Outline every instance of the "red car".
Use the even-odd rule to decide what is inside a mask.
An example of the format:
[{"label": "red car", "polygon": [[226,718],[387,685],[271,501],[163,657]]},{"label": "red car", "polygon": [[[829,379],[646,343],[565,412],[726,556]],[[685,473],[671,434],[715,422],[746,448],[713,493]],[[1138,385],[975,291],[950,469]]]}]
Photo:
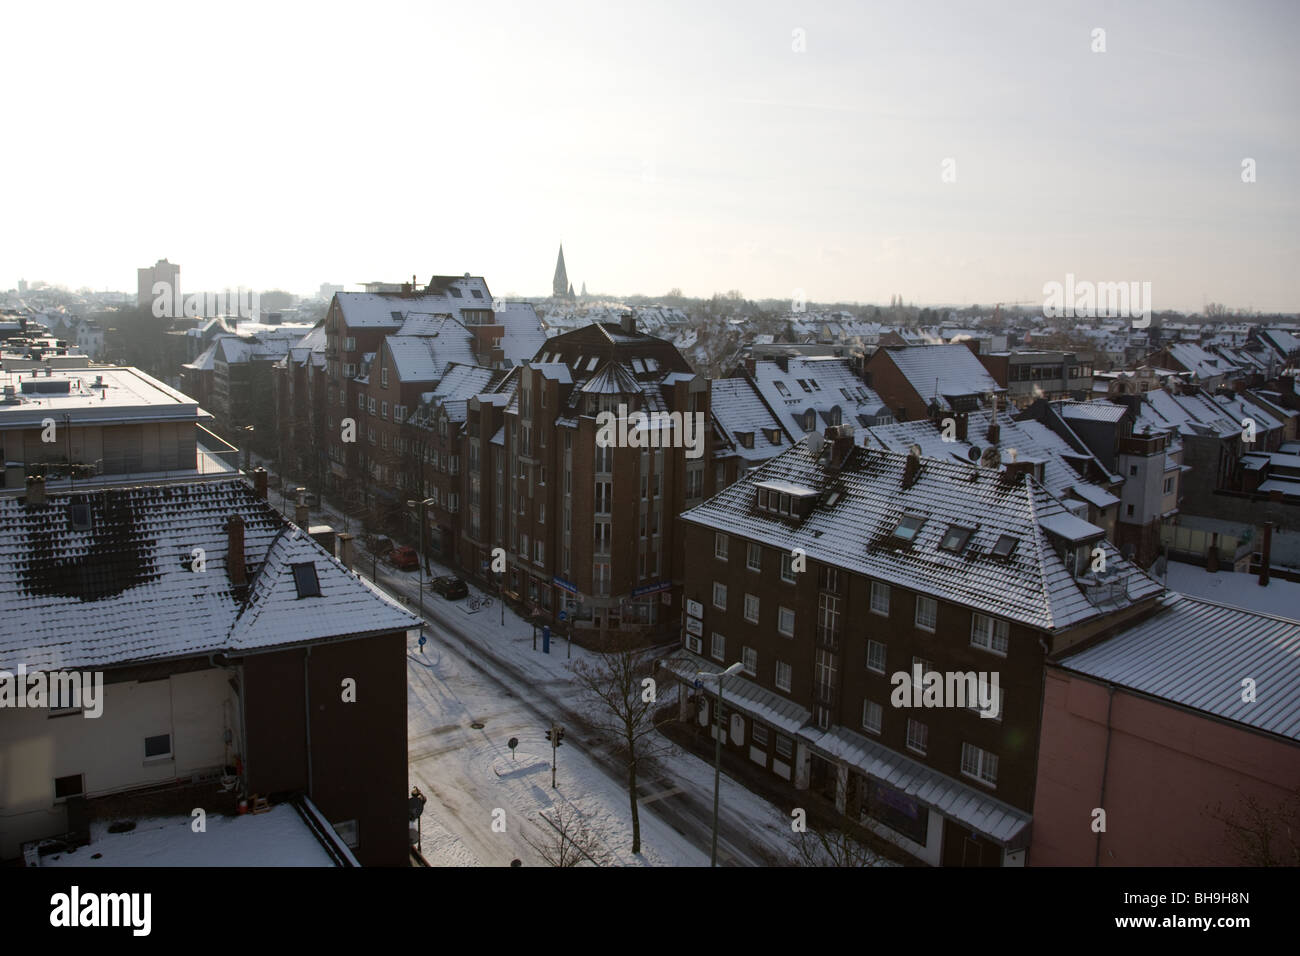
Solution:
[{"label": "red car", "polygon": [[405,570],[419,569],[419,557],[415,548],[408,546],[399,546],[390,550],[387,561],[397,569]]}]

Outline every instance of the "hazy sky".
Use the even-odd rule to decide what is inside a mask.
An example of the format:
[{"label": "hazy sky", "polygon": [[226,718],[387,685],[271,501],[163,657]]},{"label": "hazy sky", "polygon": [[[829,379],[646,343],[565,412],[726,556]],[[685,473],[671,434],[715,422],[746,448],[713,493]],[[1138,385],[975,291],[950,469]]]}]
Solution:
[{"label": "hazy sky", "polygon": [[[676,3],[239,3],[5,4],[0,15],[4,54],[0,289],[24,279],[133,290],[136,269],[164,256],[180,264],[186,290],[232,286],[314,291],[318,285],[476,272],[499,294],[547,295],[560,240],[575,287],[614,294],[742,290],[746,296],[887,302],[894,293],[919,304],[1041,300],[1047,280],[1150,281],[1155,308],[1199,309],[1205,299],[1265,310],[1300,310],[1300,68],[1294,48],[1300,5],[1292,2],[1012,3]],[[1245,157],[1257,161],[1257,183],[1241,182]],[[1095,27],[1104,28],[1106,53],[1091,52]],[[956,182],[941,181],[946,158],[955,161]]]}]

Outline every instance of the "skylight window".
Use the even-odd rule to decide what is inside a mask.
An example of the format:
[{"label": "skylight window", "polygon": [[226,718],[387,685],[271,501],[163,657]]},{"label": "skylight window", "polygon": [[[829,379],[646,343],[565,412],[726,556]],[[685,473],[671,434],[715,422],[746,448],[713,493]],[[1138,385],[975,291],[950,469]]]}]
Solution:
[{"label": "skylight window", "polygon": [[798,379],[797,382],[803,389],[806,393],[807,392],[811,393],[812,390],[809,386],[807,381],[802,379]]},{"label": "skylight window", "polygon": [[893,536],[905,542],[911,543],[916,537],[925,519],[914,515],[905,515],[894,529]]},{"label": "skylight window", "polygon": [[783,397],[790,397],[791,394],[787,386],[782,381],[774,381],[774,386]]},{"label": "skylight window", "polygon": [[315,565],[309,562],[292,565],[296,588],[299,598],[321,596],[320,587]]},{"label": "skylight window", "polygon": [[1010,556],[1016,545],[1017,539],[1010,535],[1000,535],[992,550],[993,555],[1000,558],[1006,558]]},{"label": "skylight window", "polygon": [[966,546],[973,532],[972,529],[953,525],[947,531],[940,543],[940,549],[960,554]]},{"label": "skylight window", "polygon": [[483,297],[482,292],[477,289],[473,289],[472,292],[473,297],[477,299],[482,299]]},{"label": "skylight window", "polygon": [[599,361],[599,357],[592,357],[588,362],[586,370],[589,371],[593,371],[596,367]]},{"label": "skylight window", "polygon": [[820,387],[815,379],[809,379],[808,381],[811,386],[813,391],[820,391]]},{"label": "skylight window", "polygon": [[460,290],[455,286],[451,286],[448,290],[452,297],[458,298],[458,299],[462,298],[462,294]]}]

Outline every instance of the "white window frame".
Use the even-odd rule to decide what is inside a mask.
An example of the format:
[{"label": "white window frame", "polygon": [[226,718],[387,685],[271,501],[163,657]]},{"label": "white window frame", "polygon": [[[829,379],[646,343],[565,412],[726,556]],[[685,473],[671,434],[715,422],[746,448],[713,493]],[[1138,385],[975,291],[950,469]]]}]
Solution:
[{"label": "white window frame", "polygon": [[970,642],[971,646],[976,647],[998,656],[1005,657],[1009,644],[1009,626],[1008,622],[972,611],[972,620]]},{"label": "white window frame", "polygon": [[757,675],[758,659],[757,653],[755,649],[748,646],[743,646],[741,655],[743,671],[751,677]]},{"label": "white window frame", "polygon": [[775,662],[774,684],[776,688],[786,693],[789,693],[792,685],[792,669],[790,664],[779,660]]},{"label": "white window frame", "polygon": [[[889,616],[890,610],[890,586],[878,581],[872,581],[871,586],[870,607],[871,613],[883,616]],[[883,595],[883,601],[880,600],[880,595]]]},{"label": "white window frame", "polygon": [[782,552],[781,559],[781,569],[780,574],[782,582],[793,584],[797,582],[797,572],[793,570],[793,558],[789,553]]},{"label": "white window frame", "polygon": [[997,755],[967,742],[963,742],[960,767],[962,775],[976,780],[984,785],[996,787],[998,766],[999,760]]},{"label": "white window frame", "polygon": [[[883,708],[879,703],[864,699],[862,721],[863,729],[872,734],[879,735],[881,731],[883,716]],[[874,716],[874,722],[868,718]]]},{"label": "white window frame", "polygon": [[754,542],[750,542],[747,547],[746,566],[749,571],[757,572],[761,572],[762,566],[762,546]]},{"label": "white window frame", "polygon": [[[777,625],[777,629],[780,634],[787,637],[794,637],[795,619],[795,614],[794,610],[783,606],[778,607]],[[788,615],[788,628],[786,623]]]},{"label": "white window frame", "polygon": [[928,750],[928,724],[909,718],[907,723],[906,744],[908,750],[924,756]]},{"label": "white window frame", "polygon": [[711,636],[710,655],[716,660],[721,661],[725,661],[725,636],[717,632],[712,632]]},{"label": "white window frame", "polygon": [[[924,595],[917,595],[914,619],[914,627],[934,634],[937,624],[937,600]],[[922,608],[929,608],[929,615],[923,615]]]},{"label": "white window frame", "polygon": [[[882,675],[886,673],[887,659],[887,648],[885,643],[868,639],[866,657],[866,666],[869,671]],[[873,648],[880,648],[880,666],[878,667],[872,665]]]},{"label": "white window frame", "polygon": [[727,534],[719,532],[715,532],[715,550],[714,554],[715,558],[725,562],[729,560],[728,556],[729,550],[729,538]]},{"label": "white window frame", "polygon": [[744,617],[746,621],[757,624],[760,616],[760,600],[757,596],[750,594],[746,594],[744,600]]},{"label": "white window frame", "polygon": [[727,585],[715,581],[713,584],[713,606],[720,610],[726,611],[727,595]]}]

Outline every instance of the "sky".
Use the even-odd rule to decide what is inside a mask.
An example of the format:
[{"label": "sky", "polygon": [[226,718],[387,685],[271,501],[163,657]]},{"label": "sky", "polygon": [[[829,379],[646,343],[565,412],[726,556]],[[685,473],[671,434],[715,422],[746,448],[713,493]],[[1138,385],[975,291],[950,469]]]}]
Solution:
[{"label": "sky", "polygon": [[[135,269],[163,257],[180,264],[183,289],[252,288],[312,292],[323,282],[347,285],[467,272],[485,276],[495,295],[548,296],[560,242],[575,288],[611,295],[741,291],[748,298],[940,304],[1042,303],[1048,281],[1150,281],[1153,308],[1198,311],[1208,301],[1264,311],[1300,311],[1300,69],[1293,48],[1300,12],[1295,2],[952,2],[534,3],[224,2],[4,4],[0,17],[6,60],[0,112],[9,134],[0,153],[0,289],[22,278],[96,289],[135,290]],[[1254,160],[1255,182],[1243,182],[1243,160]]]}]

